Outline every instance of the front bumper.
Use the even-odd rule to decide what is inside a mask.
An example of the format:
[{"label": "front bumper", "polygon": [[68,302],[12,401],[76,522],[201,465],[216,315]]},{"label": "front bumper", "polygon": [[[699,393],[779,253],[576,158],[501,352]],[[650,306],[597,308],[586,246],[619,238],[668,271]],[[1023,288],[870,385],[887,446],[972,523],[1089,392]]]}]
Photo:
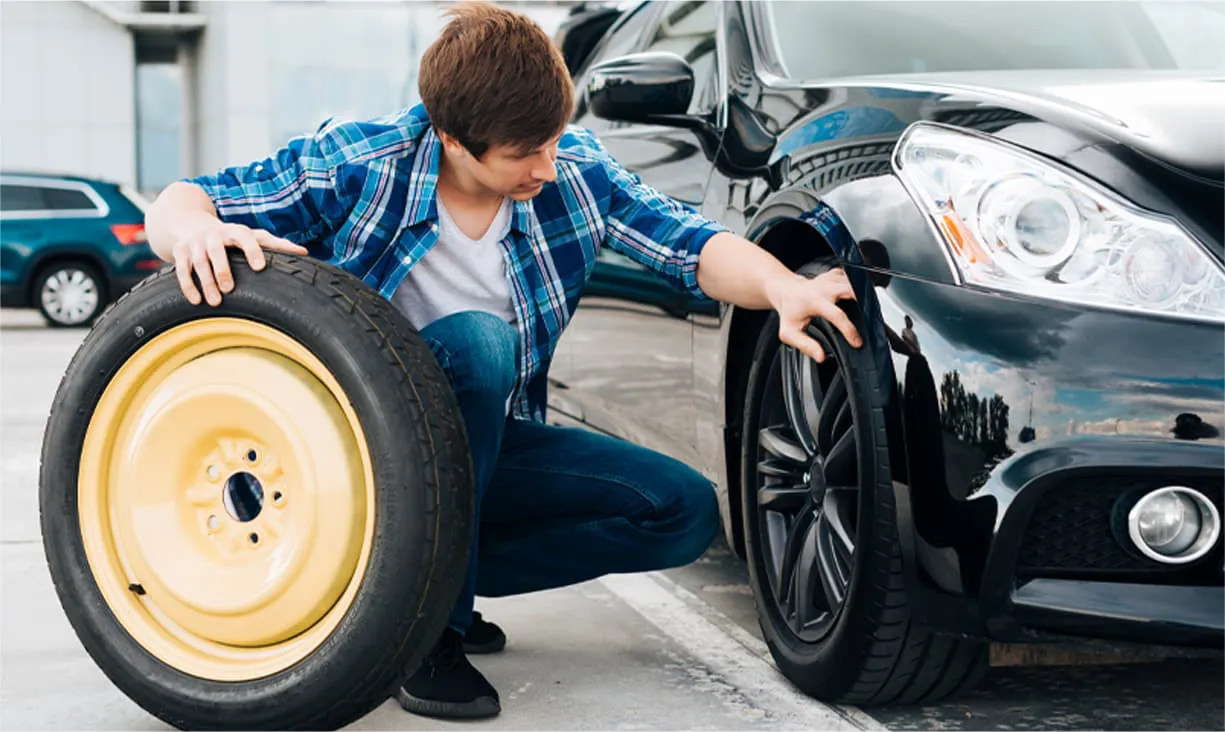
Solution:
[{"label": "front bumper", "polygon": [[1134,642],[1220,647],[1225,639],[1225,547],[1220,536],[1206,556],[1186,565],[1162,564],[1136,551],[1126,532],[1126,512],[1141,494],[1173,483],[1200,490],[1221,512],[1225,505],[1225,452],[1219,446],[1153,440],[1094,437],[1076,439],[1028,452],[1001,466],[966,505],[994,506],[995,527],[981,539],[989,547],[977,594],[978,608],[990,638],[1021,641],[1050,633]]},{"label": "front bumper", "polygon": [[1188,587],[1130,583],[1048,579],[1032,579],[1017,587],[1010,595],[1010,627],[996,628],[996,635],[1024,636],[1023,629],[1033,629],[1060,634],[1122,640],[1135,640],[1166,645],[1219,647],[1225,634],[1225,587]]},{"label": "front bumper", "polygon": [[1007,641],[1055,639],[1072,635],[1137,642],[1221,647],[1222,631],[1225,548],[1220,537],[1209,555],[1188,566],[1162,565],[1138,553],[1119,529],[1119,510],[1138,493],[1172,484],[1200,488],[1225,516],[1225,326],[1076,307],[912,279],[874,279],[867,321],[880,324],[869,340],[890,379],[880,386],[895,395],[888,406],[890,454],[903,556],[918,621],[940,630]]}]

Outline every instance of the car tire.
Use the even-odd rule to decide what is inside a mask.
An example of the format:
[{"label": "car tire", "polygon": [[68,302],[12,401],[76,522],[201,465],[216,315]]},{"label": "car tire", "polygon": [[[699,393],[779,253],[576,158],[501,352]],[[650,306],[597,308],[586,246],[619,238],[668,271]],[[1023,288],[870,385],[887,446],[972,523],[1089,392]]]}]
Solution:
[{"label": "car tire", "polygon": [[[838,331],[822,319],[814,320],[807,330],[822,346],[827,358],[820,364],[778,341],[778,316],[773,313],[762,329],[751,364],[743,422],[741,499],[747,562],[763,635],[780,671],[803,692],[824,702],[860,705],[903,704],[937,701],[973,687],[987,670],[988,648],[983,642],[936,635],[917,625],[911,617],[902,570],[884,415],[885,388],[869,350],[850,347]],[[838,265],[831,260],[809,264],[800,272],[811,277]],[[857,305],[841,303],[862,333],[863,326]],[[783,383],[797,384],[789,410]]]},{"label": "car tire", "polygon": [[171,268],[140,282],[106,311],[75,354],[56,394],[42,446],[39,501],[45,554],[62,608],[86,651],[115,685],[147,712],[180,729],[335,729],[363,716],[392,695],[403,674],[416,668],[442,633],[465,576],[473,527],[472,468],[458,403],[429,347],[401,314],[363,282],[328,264],[268,251],[268,266],[256,273],[232,250],[229,261],[237,284],[218,307],[188,303]]},{"label": "car tire", "polygon": [[[75,260],[65,260],[51,263],[41,268],[32,285],[31,299],[48,325],[52,327],[73,328],[90,327],[108,303],[102,272],[92,263]],[[72,288],[72,301],[66,304],[56,298],[65,288]]]}]

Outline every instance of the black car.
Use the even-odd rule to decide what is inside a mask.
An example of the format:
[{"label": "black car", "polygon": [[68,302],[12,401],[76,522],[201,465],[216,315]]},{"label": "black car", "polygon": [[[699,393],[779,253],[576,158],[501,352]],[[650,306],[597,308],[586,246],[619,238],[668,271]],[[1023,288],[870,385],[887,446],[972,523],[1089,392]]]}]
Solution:
[{"label": "black car", "polygon": [[656,447],[703,470],[716,486],[729,544],[747,563],[764,635],[781,671],[799,687],[822,700],[858,704],[929,702],[968,689],[985,673],[991,641],[1127,648],[1133,643],[1220,651],[1225,637],[1225,555],[1221,535],[1225,410],[1225,74],[1220,53],[1225,7],[1214,3],[852,2],[698,2],[644,2],[624,10],[597,43],[570,53],[579,96],[575,122],[595,131],[614,156],[648,183],[745,236],[804,274],[845,267],[858,299],[847,307],[866,341],[854,350],[823,322],[810,327],[830,356],[820,364],[779,343],[774,313],[727,307],[677,318],[661,307],[600,296],[585,299],[553,362],[551,403],[558,418]]}]

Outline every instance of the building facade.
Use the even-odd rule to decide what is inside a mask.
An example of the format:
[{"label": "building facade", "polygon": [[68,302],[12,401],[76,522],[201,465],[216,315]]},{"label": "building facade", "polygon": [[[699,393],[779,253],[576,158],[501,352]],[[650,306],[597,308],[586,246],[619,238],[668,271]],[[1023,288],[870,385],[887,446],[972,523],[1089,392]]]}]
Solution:
[{"label": "building facade", "polygon": [[[4,170],[38,170],[100,177],[128,184],[151,196],[175,179],[266,156],[292,136],[309,132],[327,117],[357,118],[381,115],[417,103],[416,63],[445,21],[446,2],[368,2],[361,0],[217,0],[212,2],[109,0],[4,0],[0,5],[0,164]],[[573,3],[557,0],[501,3],[531,15],[552,35]]]}]

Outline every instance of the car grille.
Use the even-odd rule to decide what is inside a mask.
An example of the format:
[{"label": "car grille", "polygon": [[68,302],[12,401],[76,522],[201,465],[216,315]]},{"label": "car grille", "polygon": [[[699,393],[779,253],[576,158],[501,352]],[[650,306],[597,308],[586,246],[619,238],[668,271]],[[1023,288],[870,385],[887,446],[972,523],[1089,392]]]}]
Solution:
[{"label": "car grille", "polygon": [[[1054,577],[1092,579],[1111,581],[1155,581],[1174,584],[1220,585],[1222,581],[1222,543],[1219,538],[1216,548],[1201,560],[1189,566],[1167,565],[1152,560],[1131,549],[1126,534],[1126,516],[1115,507],[1121,497],[1145,492],[1175,481],[1163,481],[1160,485],[1149,481],[1093,478],[1068,481],[1045,493],[1039,500],[1024,534],[1018,558],[1018,573],[1024,577]],[[1175,482],[1203,491],[1222,511],[1222,490],[1219,483],[1183,480]],[[1118,538],[1111,522],[1119,527]]]}]

